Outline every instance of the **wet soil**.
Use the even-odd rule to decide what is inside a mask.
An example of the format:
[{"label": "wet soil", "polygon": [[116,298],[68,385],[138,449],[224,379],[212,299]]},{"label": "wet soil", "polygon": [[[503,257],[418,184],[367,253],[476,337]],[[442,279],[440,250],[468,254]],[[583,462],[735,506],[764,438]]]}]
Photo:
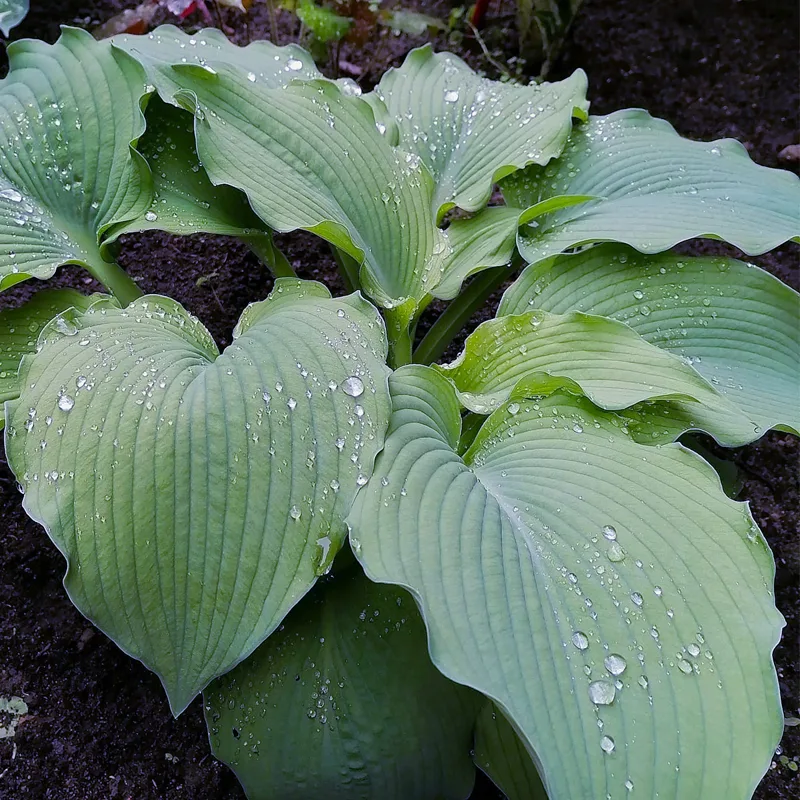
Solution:
[{"label": "wet soil", "polygon": [[[199,699],[177,721],[172,718],[157,679],[95,629],[71,606],[60,584],[65,564],[42,530],[26,518],[0,448],[0,696],[22,695],[29,708],[12,739],[0,740],[0,800],[195,800],[240,800],[244,796],[231,772],[210,756]],[[743,141],[757,162],[778,167],[780,150],[798,142],[798,63],[800,16],[796,0],[685,0],[644,4],[635,0],[587,0],[550,75],[558,79],[580,66],[588,72],[594,113],[638,105],[670,120],[683,135],[705,140],[730,135]],[[235,242],[205,235],[181,239],[150,233],[126,240],[120,260],[146,291],[173,295],[201,318],[224,346],[244,305],[267,294],[272,281],[253,256]],[[740,467],[745,484],[740,498],[747,499],[776,556],[776,601],[788,624],[775,656],[786,716],[800,716],[800,501],[798,441],[774,432],[755,445],[726,454]],[[92,28],[126,6],[117,2],[66,1],[58,3],[38,2],[12,38],[31,36],[54,41],[60,22]],[[515,53],[513,2],[494,0],[483,35],[495,58],[491,62],[474,41],[437,39],[437,47],[454,49],[491,77],[498,77],[497,61],[503,63]],[[338,60],[367,89],[387,67],[400,62],[405,51],[423,40],[381,30],[361,47],[344,46]],[[800,782],[791,762],[800,760],[800,728],[788,728],[781,749],[755,795],[760,800],[797,797]],[[279,242],[303,277],[324,279],[335,292],[341,289],[326,245],[308,235],[291,235]],[[231,9],[221,15],[239,43],[269,35],[266,6],[257,4],[246,18]],[[797,247],[785,247],[754,260],[794,286],[799,287]],[[55,281],[92,290],[92,280],[75,268],[63,271]],[[31,291],[33,281],[0,296],[0,306],[17,301]],[[419,4],[428,13],[446,16],[450,5],[440,0]],[[689,244],[688,252],[732,252],[720,244]],[[280,28],[285,42],[297,31],[283,17]],[[475,797],[497,797],[484,781],[476,788]],[[194,15],[184,26],[201,24]]]}]

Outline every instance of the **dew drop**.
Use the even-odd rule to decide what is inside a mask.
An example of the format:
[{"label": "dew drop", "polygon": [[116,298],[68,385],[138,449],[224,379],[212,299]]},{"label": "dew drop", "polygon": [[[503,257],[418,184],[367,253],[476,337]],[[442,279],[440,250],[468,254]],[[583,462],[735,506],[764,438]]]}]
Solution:
[{"label": "dew drop", "polygon": [[15,189],[10,187],[0,190],[0,198],[8,200],[17,203],[22,201],[22,194]]},{"label": "dew drop", "polygon": [[692,671],[692,666],[687,660],[680,658],[677,663],[678,668],[685,674],[690,674]]},{"label": "dew drop", "polygon": [[625,670],[627,666],[626,660],[620,654],[611,654],[604,659],[604,664],[607,670],[613,675],[617,676],[622,674]]},{"label": "dew drop", "polygon": [[453,90],[449,90],[445,92],[444,97],[445,102],[452,103],[458,101],[459,97],[458,91]]},{"label": "dew drop", "polygon": [[288,61],[286,66],[289,70],[293,71],[297,71],[301,70],[303,66],[302,62],[298,59],[293,58]]},{"label": "dew drop", "polygon": [[625,552],[619,544],[618,542],[612,542],[607,552],[607,556],[610,561],[616,563],[623,561],[625,558]]},{"label": "dew drop", "polygon": [[292,519],[296,521],[300,519],[302,513],[300,509],[297,505],[293,505],[289,510],[289,514]]},{"label": "dew drop", "polygon": [[508,407],[509,414],[513,416],[519,413],[520,409],[520,405],[517,403],[511,403]]},{"label": "dew drop", "polygon": [[152,222],[156,221],[157,219],[157,215],[155,212],[151,211],[147,211],[144,216],[147,221]]},{"label": "dew drop", "polygon": [[587,649],[589,645],[589,640],[585,633],[581,631],[577,631],[572,634],[571,641],[575,647],[582,651]]},{"label": "dew drop", "polygon": [[642,606],[643,602],[643,598],[641,594],[637,592],[632,592],[630,596],[633,603],[637,606]]},{"label": "dew drop", "polygon": [[607,540],[614,541],[617,539],[617,533],[614,527],[609,525],[607,525],[602,528],[603,535]]},{"label": "dew drop", "polygon": [[343,392],[349,396],[354,397],[358,397],[362,395],[364,391],[364,385],[361,379],[356,376],[349,376],[341,384]]},{"label": "dew drop", "polygon": [[65,394],[61,394],[58,399],[57,404],[60,410],[67,412],[71,411],[74,406],[74,401],[69,395]]},{"label": "dew drop", "polygon": [[615,700],[616,690],[614,685],[607,681],[603,680],[598,680],[589,684],[588,691],[590,700],[596,705],[609,705]]},{"label": "dew drop", "polygon": [[615,747],[615,743],[612,737],[606,736],[602,736],[600,743],[601,748],[605,753],[610,754],[614,751]]}]

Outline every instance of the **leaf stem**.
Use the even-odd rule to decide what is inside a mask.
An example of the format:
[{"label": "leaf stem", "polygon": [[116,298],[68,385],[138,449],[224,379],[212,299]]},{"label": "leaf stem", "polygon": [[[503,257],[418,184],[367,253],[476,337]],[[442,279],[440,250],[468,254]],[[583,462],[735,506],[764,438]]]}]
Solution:
[{"label": "leaf stem", "polygon": [[353,292],[360,289],[360,265],[353,257],[338,248],[332,245],[331,249],[336,262],[348,292]]},{"label": "leaf stem", "polygon": [[266,232],[239,237],[259,259],[264,264],[268,267],[274,277],[297,277],[295,270],[285,256],[275,245],[271,235]]},{"label": "leaf stem", "polygon": [[384,310],[384,318],[386,323],[388,343],[389,343],[388,363],[391,368],[396,369],[412,362],[412,352],[413,336],[410,329],[408,315],[395,308]]},{"label": "leaf stem", "polygon": [[86,267],[92,276],[106,287],[123,306],[129,305],[144,294],[132,278],[126,273],[120,265],[113,261],[106,261],[99,258],[91,263],[86,262]]},{"label": "leaf stem", "polygon": [[413,362],[428,365],[440,357],[476,311],[482,307],[488,298],[507,278],[515,268],[514,266],[502,266],[486,270],[481,273],[455,298],[434,323],[415,350],[413,356]]}]

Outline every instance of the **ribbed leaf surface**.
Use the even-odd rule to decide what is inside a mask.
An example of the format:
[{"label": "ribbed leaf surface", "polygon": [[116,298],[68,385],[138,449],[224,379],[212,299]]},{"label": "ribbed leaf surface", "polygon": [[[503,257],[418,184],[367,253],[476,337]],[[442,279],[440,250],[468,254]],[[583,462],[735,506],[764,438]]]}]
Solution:
[{"label": "ribbed leaf surface", "polygon": [[455,361],[438,369],[456,385],[462,403],[473,412],[489,414],[510,398],[547,394],[560,384],[576,387],[597,405],[609,409],[623,409],[646,400],[669,397],[677,397],[725,407],[727,403],[693,369],[679,359],[650,344],[621,322],[577,312],[560,315],[536,310],[497,318],[483,323],[467,338],[464,351]]},{"label": "ribbed leaf surface", "polygon": [[271,227],[282,232],[302,228],[316,232],[362,262],[362,285],[379,303],[394,308],[409,300],[406,316],[439,280],[448,243],[428,213],[434,188],[432,178],[417,156],[394,149],[377,128],[372,108],[349,87],[343,89],[328,81],[309,81],[286,84],[287,75],[301,77],[303,62],[292,52],[283,52],[271,61],[278,78],[255,72],[264,61],[254,59],[250,73],[213,54],[197,63],[182,63],[178,56],[165,63],[154,63],[140,37],[122,37],[115,43],[143,63],[165,101],[192,109],[199,118],[195,128],[200,158],[213,184],[228,184],[244,191],[257,214]]},{"label": "ribbed leaf surface", "polygon": [[[614,317],[634,329],[644,339],[685,359],[731,403],[740,408],[751,424],[751,440],[775,425],[800,430],[800,295],[758,267],[731,258],[694,258],[678,255],[644,256],[626,247],[606,245],[528,267],[504,295],[499,314],[516,314],[533,307],[561,314],[574,310]],[[683,406],[679,417],[691,416],[692,409]]]},{"label": "ribbed leaf surface", "polygon": [[668,123],[633,108],[590,120],[575,128],[561,158],[544,168],[532,167],[503,181],[503,191],[508,203],[523,209],[563,195],[593,196],[597,199],[537,217],[520,233],[519,248],[525,259],[532,263],[581,243],[609,241],[625,242],[642,252],[657,253],[691,237],[720,237],[750,254],[763,253],[800,234],[800,180],[789,172],[754,165],[743,146],[736,141],[694,142],[680,137]]},{"label": "ribbed leaf surface", "polygon": [[9,45],[10,72],[0,83],[0,290],[29,277],[48,278],[64,263],[95,264],[102,259],[99,246],[105,231],[112,225],[142,215],[151,201],[151,178],[145,162],[130,148],[145,129],[139,102],[147,92],[142,68],[114,51],[108,42],[99,42],[82,30],[66,27],[55,46],[27,39]]},{"label": "ribbed leaf surface", "polygon": [[72,307],[85,310],[98,296],[88,297],[72,289],[50,289],[40,291],[21,306],[0,310],[0,430],[3,426],[5,418],[2,404],[7,400],[16,398],[19,393],[18,368],[23,355],[35,352],[39,334],[48,322],[61,313]]},{"label": "ribbed leaf surface", "polygon": [[769,548],[744,505],[725,498],[713,469],[681,446],[645,447],[628,438],[617,415],[601,411],[584,399],[558,393],[544,400],[503,407],[490,417],[463,458],[456,453],[460,430],[459,403],[445,379],[429,368],[410,366],[392,375],[393,418],[373,479],[358,496],[349,520],[360,560],[370,578],[409,587],[418,599],[426,623],[433,661],[449,678],[480,690],[501,706],[540,763],[550,798],[629,798],[631,789],[643,797],[749,797],[768,764],[783,727],[772,656],[783,622],[772,601],[774,570]]},{"label": "ribbed leaf surface", "polygon": [[424,626],[412,597],[401,588],[371,583],[357,566],[321,582],[287,618],[284,625],[246,661],[206,690],[207,716],[214,754],[233,768],[252,800],[317,800],[321,798],[348,800],[462,800],[470,796],[476,773],[469,757],[475,718],[483,697],[444,678],[429,660]]},{"label": "ribbed leaf surface", "polygon": [[366,481],[382,442],[388,414],[384,331],[376,310],[357,295],[333,300],[320,284],[283,279],[266,301],[247,307],[237,327],[234,342],[220,355],[206,330],[176,302],[151,295],[122,310],[102,301],[82,315],[62,315],[42,332],[41,351],[22,360],[20,400],[6,406],[8,460],[25,492],[24,508],[44,526],[69,563],[64,586],[79,609],[122,647],[156,672],[166,688],[173,711],[178,714],[210,680],[230,669],[262,642],[330,564],[345,534],[344,519],[358,486]]},{"label": "ribbed leaf surface", "polygon": [[477,211],[488,202],[494,182],[528,164],[545,164],[562,152],[571,128],[573,114],[585,119],[588,103],[586,99],[587,80],[582,70],[578,70],[568,79],[555,83],[541,83],[524,86],[488,80],[479,76],[458,57],[450,53],[434,53],[429,45],[410,52],[401,67],[387,71],[374,92],[384,102],[391,120],[398,126],[400,147],[421,156],[437,182],[431,210],[437,217],[454,205],[469,211]]}]

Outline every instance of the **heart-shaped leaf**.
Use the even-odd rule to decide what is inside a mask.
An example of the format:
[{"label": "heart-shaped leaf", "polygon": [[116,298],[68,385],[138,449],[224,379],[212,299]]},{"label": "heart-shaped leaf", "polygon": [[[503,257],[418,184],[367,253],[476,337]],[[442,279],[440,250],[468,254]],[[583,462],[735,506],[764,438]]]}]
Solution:
[{"label": "heart-shaped leaf", "polygon": [[589,104],[586,100],[587,78],[581,69],[567,79],[556,83],[541,83],[525,86],[488,80],[479,76],[458,57],[450,53],[436,53],[427,45],[409,53],[401,68],[388,70],[374,91],[398,127],[400,147],[420,156],[434,176],[436,189],[432,202],[432,211],[437,218],[454,205],[475,212],[487,204],[494,182],[528,164],[545,164],[562,152],[571,128],[573,114],[585,119]]},{"label": "heart-shaped leaf", "polygon": [[305,63],[294,53],[282,53],[269,61],[276,75],[248,72],[210,51],[207,59],[197,45],[194,56],[204,63],[182,63],[177,53],[171,61],[154,63],[144,37],[121,37],[114,42],[142,63],[165,101],[192,109],[198,118],[195,127],[199,155],[213,184],[228,184],[244,191],[256,213],[275,231],[307,229],[327,239],[361,263],[361,285],[383,307],[404,309],[396,312],[402,326],[441,276],[448,242],[427,213],[433,193],[433,180],[417,156],[395,150],[376,127],[372,108],[348,86],[343,89],[328,81],[285,82],[293,76],[301,77]]},{"label": "heart-shaped leaf", "polygon": [[99,298],[98,296],[88,297],[73,289],[47,289],[39,292],[19,307],[7,308],[0,311],[0,430],[5,420],[3,407],[4,401],[16,398],[19,393],[18,368],[23,355],[34,352],[40,332],[54,317],[70,308],[85,309]]},{"label": "heart-shaped leaf", "polygon": [[[754,439],[771,427],[782,426],[800,433],[800,297],[793,289],[757,267],[731,258],[694,258],[672,254],[645,256],[623,246],[603,245],[572,255],[562,256],[528,267],[504,295],[498,314],[517,314],[532,307],[561,314],[575,310],[612,317],[625,323],[650,343],[684,358],[727,399],[742,411],[751,425],[749,439]],[[672,405],[665,409],[665,422],[678,409],[678,419],[692,415],[692,408]],[[719,434],[716,427],[708,432]]]},{"label": "heart-shaped leaf", "polygon": [[321,284],[284,279],[267,300],[247,307],[234,333],[235,341],[220,355],[204,327],[173,300],[149,295],[123,310],[101,301],[82,315],[62,315],[42,332],[39,352],[22,360],[20,400],[7,405],[6,446],[9,462],[25,492],[24,508],[44,526],[69,563],[64,586],[79,609],[122,647],[160,675],[176,715],[211,680],[244,659],[275,628],[331,562],[345,534],[344,519],[358,486],[365,483],[381,446],[388,413],[384,330],[376,310],[357,295],[333,300]]},{"label": "heart-shaped leaf", "polygon": [[504,180],[503,193],[510,205],[525,208],[562,196],[592,196],[597,198],[536,217],[520,233],[518,246],[525,259],[531,263],[579,244],[611,240],[626,243],[643,252],[654,253],[668,249],[677,243],[695,237],[723,238],[751,255],[765,252],[800,234],[800,180],[789,172],[754,165],[741,143],[729,139],[706,143],[683,140],[667,122],[652,117],[644,111],[632,109],[590,119],[585,125],[577,125],[561,158],[543,168],[533,166]]},{"label": "heart-shaped leaf", "polygon": [[316,800],[321,797],[361,800],[413,800],[463,799],[470,795],[476,773],[469,757],[476,714],[484,699],[476,693],[444,678],[429,661],[425,629],[412,597],[401,588],[371,583],[356,565],[340,573],[337,560],[335,579],[323,579],[287,618],[283,626],[246,661],[206,690],[206,713],[214,754],[234,769],[251,800]]},{"label": "heart-shaped leaf", "polygon": [[447,677],[486,693],[502,707],[530,750],[538,756],[550,798],[629,798],[631,788],[641,797],[748,797],[767,768],[783,728],[777,682],[771,656],[783,623],[773,601],[774,564],[768,547],[745,505],[726,499],[710,466],[678,445],[648,448],[631,441],[617,415],[599,410],[586,399],[557,393],[541,401],[503,407],[489,417],[463,459],[456,452],[460,431],[460,411],[455,390],[433,369],[417,366],[400,369],[390,379],[394,412],[386,442],[369,485],[359,493],[348,521],[359,546],[357,555],[370,578],[409,587],[418,600],[428,629],[432,660]]},{"label": "heart-shaped leaf", "polygon": [[84,264],[93,272],[103,269],[102,241],[109,227],[142,215],[150,204],[152,188],[150,174],[145,162],[131,147],[145,129],[140,104],[147,91],[142,68],[113,49],[108,42],[98,42],[85,31],[65,27],[55,46],[29,39],[15,42],[8,47],[10,71],[0,84],[0,290],[29,277],[49,278],[62,263]]}]

